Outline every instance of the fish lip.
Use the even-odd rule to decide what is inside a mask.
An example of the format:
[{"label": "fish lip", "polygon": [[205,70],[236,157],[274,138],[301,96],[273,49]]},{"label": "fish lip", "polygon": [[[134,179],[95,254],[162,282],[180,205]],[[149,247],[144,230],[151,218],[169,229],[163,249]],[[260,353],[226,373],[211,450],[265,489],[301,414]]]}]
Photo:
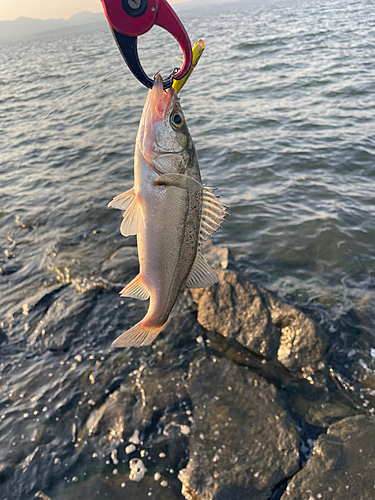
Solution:
[{"label": "fish lip", "polygon": [[164,121],[170,112],[178,98],[178,97],[173,88],[163,89],[163,81],[161,76],[158,73],[155,77],[154,84],[150,92],[149,97],[149,107],[151,107],[153,112],[148,116],[152,116],[153,121]]}]

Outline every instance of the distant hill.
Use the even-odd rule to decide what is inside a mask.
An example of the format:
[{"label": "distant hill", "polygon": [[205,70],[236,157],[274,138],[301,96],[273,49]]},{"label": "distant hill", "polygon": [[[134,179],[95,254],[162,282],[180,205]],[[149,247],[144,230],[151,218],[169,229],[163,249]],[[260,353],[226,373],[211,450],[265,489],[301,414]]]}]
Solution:
[{"label": "distant hill", "polygon": [[268,4],[275,3],[281,0],[212,0],[190,0],[183,3],[173,5],[173,7],[177,12],[202,11],[210,11],[214,10],[217,11],[230,10],[239,8],[254,7],[260,7]]},{"label": "distant hill", "polygon": [[106,22],[104,13],[97,13],[83,12],[73,16],[67,20],[63,19],[51,19],[43,20],[21,17],[13,21],[0,21],[0,42],[9,41],[23,38],[32,37],[35,35],[56,30],[69,31],[72,27],[89,25]]},{"label": "distant hill", "polygon": [[[67,20],[63,19],[53,19],[43,20],[21,17],[13,21],[0,21],[0,42],[4,42],[27,38],[33,38],[50,35],[52,33],[66,33],[71,31],[75,31],[78,26],[83,30],[93,29],[101,23],[106,24],[104,13],[97,13],[83,12],[73,16]],[[245,7],[259,7],[267,4],[274,3],[281,0],[190,0],[172,7],[180,14],[198,12],[218,11],[227,10]]]}]

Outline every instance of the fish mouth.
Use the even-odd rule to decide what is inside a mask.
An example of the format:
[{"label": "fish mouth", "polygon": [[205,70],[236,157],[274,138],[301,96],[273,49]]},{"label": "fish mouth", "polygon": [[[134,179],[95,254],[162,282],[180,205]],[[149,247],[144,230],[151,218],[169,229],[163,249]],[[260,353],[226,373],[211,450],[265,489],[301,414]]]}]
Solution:
[{"label": "fish mouth", "polygon": [[151,163],[161,155],[177,154],[183,151],[170,151],[166,150],[159,145],[157,139],[157,129],[163,126],[162,124],[167,121],[169,116],[173,109],[178,99],[177,95],[172,88],[165,90],[163,88],[163,81],[161,75],[156,75],[154,84],[147,97],[141,120],[140,131],[138,138],[138,145],[143,155],[150,167],[154,169]]},{"label": "fish mouth", "polygon": [[172,88],[165,90],[163,88],[163,81],[161,75],[156,75],[152,89],[149,92],[146,102],[142,118],[144,121],[145,128],[151,127],[159,121],[163,121],[167,118],[168,112],[177,100],[177,95]]},{"label": "fish mouth", "polygon": [[177,95],[172,88],[165,90],[163,88],[163,81],[162,77],[158,74],[155,78],[153,86],[149,96],[150,98],[150,106],[153,111],[153,117],[155,121],[163,121],[166,119],[168,111],[173,103],[174,104],[177,98]]}]

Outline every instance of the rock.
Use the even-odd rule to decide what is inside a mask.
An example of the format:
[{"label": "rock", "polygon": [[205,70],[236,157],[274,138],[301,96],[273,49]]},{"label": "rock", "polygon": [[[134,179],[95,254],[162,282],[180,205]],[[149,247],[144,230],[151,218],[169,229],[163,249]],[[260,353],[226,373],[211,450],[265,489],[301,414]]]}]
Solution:
[{"label": "rock", "polygon": [[187,339],[196,343],[196,338],[204,333],[203,329],[197,321],[197,310],[189,290],[186,290],[179,295],[175,305],[171,312],[169,319],[162,335],[167,339],[168,343],[172,342],[176,346],[181,347],[185,345]]},{"label": "rock", "polygon": [[97,499],[102,500],[107,498],[113,500],[132,500],[137,498],[141,500],[183,500],[183,496],[173,489],[167,480],[161,477],[158,482],[152,477],[146,475],[139,483],[128,480],[128,474],[122,474],[120,470],[117,475],[109,474],[100,474],[93,476],[86,481],[78,482],[67,489],[64,493],[53,498],[53,500],[80,500]]},{"label": "rock", "polygon": [[43,500],[51,500],[51,498],[46,495],[41,491],[39,491],[35,493],[35,497],[40,498]]},{"label": "rock", "polygon": [[12,265],[2,265],[0,268],[0,275],[4,275],[4,276],[13,274],[20,270],[22,267],[22,265],[20,264],[14,264]]},{"label": "rock", "polygon": [[7,335],[6,334],[2,328],[0,326],[0,344],[1,344],[7,341],[8,339]]},{"label": "rock", "polygon": [[29,334],[28,341],[29,345],[39,345],[46,349],[56,351],[63,351],[68,350],[72,339],[78,335],[87,316],[89,316],[93,308],[97,292],[93,291],[83,294],[79,293],[74,287],[68,285],[65,290],[50,306],[43,317],[37,324],[35,329]]},{"label": "rock", "polygon": [[237,342],[269,359],[276,357],[279,344],[280,333],[278,329],[272,322],[270,313],[257,286],[251,283],[242,275],[232,271],[222,270],[217,270],[218,283],[209,288],[203,289],[196,289],[192,291],[193,297],[197,303],[198,311],[198,322],[207,330],[213,330],[227,338],[236,340]]},{"label": "rock", "polygon": [[227,270],[217,270],[218,283],[207,289],[194,289],[192,294],[198,308],[198,321],[207,331],[215,331],[227,339],[234,340],[246,348],[259,354],[268,359],[278,359],[288,370],[301,373],[307,377],[311,376],[315,371],[324,368],[324,359],[327,348],[326,339],[310,319],[301,312],[290,306],[281,302],[270,292],[250,282],[242,275],[236,272]]},{"label": "rock", "polygon": [[100,277],[114,287],[120,290],[139,273],[139,268],[137,248],[133,246],[126,246],[115,251],[108,260],[103,263],[101,268]]},{"label": "rock", "polygon": [[228,248],[224,247],[214,246],[211,240],[205,240],[201,246],[201,250],[204,256],[211,267],[215,269],[236,269],[233,256]]},{"label": "rock", "polygon": [[320,331],[311,319],[307,317],[300,311],[282,302],[272,294],[263,289],[262,291],[269,309],[273,323],[280,329],[280,342],[278,350],[277,357],[282,364],[290,371],[302,371],[305,376],[308,377],[318,370],[322,370],[325,366],[325,358],[328,347],[328,340],[324,334]]},{"label": "rock", "polygon": [[116,390],[107,397],[103,403],[95,405],[79,433],[78,443],[90,442],[101,454],[110,454],[112,450],[118,448],[123,441],[131,436],[138,423],[136,418],[139,406],[143,403],[135,398],[135,384],[130,383],[121,385],[120,389]]},{"label": "rock", "polygon": [[283,500],[316,500],[320,499],[329,500],[372,500],[375,496],[375,419],[362,415],[344,419],[330,426],[326,435],[320,435],[317,441],[312,455],[305,468],[295,475],[281,498]]},{"label": "rock", "polygon": [[281,384],[285,386],[301,380],[294,374],[290,372],[276,359],[267,360],[260,355],[244,347],[234,340],[229,340],[221,335],[213,331],[206,331],[207,338],[206,342],[208,347],[213,350],[218,354],[224,356],[238,364],[249,368],[270,381],[275,382],[279,385]]},{"label": "rock", "polygon": [[314,392],[310,388],[310,392],[304,391],[295,391],[290,400],[294,411],[298,413],[308,424],[318,427],[327,428],[334,423],[345,418],[357,415],[358,411],[337,391],[320,391],[319,397],[315,400],[308,399],[309,396],[313,396]]},{"label": "rock", "polygon": [[189,383],[189,390],[194,411],[194,423],[192,427],[189,446],[190,450],[190,458],[182,478],[183,483],[182,491],[186,499],[201,500],[241,500],[248,498],[255,500],[265,500],[269,498],[274,487],[281,481],[296,472],[299,466],[298,433],[295,425],[284,409],[274,387],[262,378],[252,373],[245,367],[240,367],[225,358],[221,359],[205,359],[193,363]]},{"label": "rock", "polygon": [[355,311],[357,317],[361,328],[373,335],[375,330],[375,313],[374,315],[375,307],[375,294],[368,294],[361,298],[356,306]]}]

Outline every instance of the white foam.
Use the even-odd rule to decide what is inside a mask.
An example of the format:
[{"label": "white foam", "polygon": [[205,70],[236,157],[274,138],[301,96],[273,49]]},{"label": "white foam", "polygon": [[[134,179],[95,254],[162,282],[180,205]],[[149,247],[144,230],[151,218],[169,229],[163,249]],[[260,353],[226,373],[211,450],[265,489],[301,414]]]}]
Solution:
[{"label": "white foam", "polygon": [[147,469],[142,461],[143,460],[137,459],[139,458],[135,458],[131,460],[130,459],[129,465],[130,469],[129,480],[137,482],[141,481],[147,471]]}]

